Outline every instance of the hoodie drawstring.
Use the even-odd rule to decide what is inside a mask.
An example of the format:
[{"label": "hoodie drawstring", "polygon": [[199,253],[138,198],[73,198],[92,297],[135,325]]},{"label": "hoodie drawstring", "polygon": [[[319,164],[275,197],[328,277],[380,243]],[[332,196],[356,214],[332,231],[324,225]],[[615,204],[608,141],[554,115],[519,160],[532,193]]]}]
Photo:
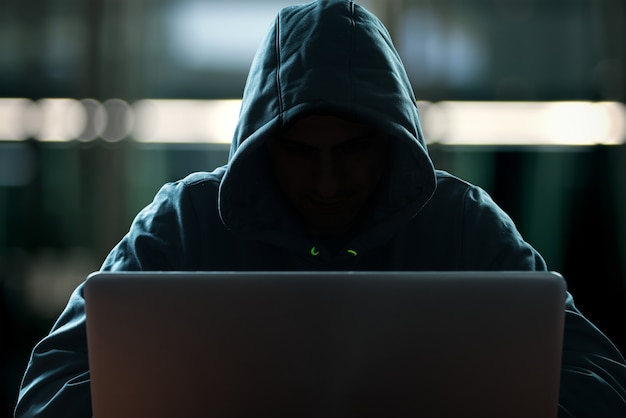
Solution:
[{"label": "hoodie drawstring", "polygon": [[[313,246],[310,250],[310,254],[315,257],[316,255],[317,257],[320,253],[320,250],[315,246]],[[345,250],[347,254],[354,256],[358,256],[358,252],[356,250],[352,249],[349,249]]]}]

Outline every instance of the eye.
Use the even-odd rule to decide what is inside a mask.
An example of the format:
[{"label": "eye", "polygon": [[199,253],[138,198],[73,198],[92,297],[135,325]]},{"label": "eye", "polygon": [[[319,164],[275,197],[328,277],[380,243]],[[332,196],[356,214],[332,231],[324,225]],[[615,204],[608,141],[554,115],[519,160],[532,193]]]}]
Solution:
[{"label": "eye", "polygon": [[371,147],[374,139],[370,136],[366,136],[353,139],[345,142],[339,145],[338,149],[341,153],[348,154],[354,154],[363,152],[368,151]]},{"label": "eye", "polygon": [[311,155],[315,152],[315,148],[307,144],[287,139],[282,139],[278,141],[278,145],[282,151],[288,154],[295,156],[307,156]]}]

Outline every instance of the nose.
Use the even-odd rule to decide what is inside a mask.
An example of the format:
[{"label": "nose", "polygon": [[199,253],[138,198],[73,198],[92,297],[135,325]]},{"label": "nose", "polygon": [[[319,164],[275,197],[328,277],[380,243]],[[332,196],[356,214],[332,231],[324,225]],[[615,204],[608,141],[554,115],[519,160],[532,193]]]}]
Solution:
[{"label": "nose", "polygon": [[315,187],[319,198],[324,199],[332,199],[337,195],[340,189],[340,182],[338,162],[336,158],[329,151],[328,153],[324,152],[319,155],[317,166],[315,181]]}]

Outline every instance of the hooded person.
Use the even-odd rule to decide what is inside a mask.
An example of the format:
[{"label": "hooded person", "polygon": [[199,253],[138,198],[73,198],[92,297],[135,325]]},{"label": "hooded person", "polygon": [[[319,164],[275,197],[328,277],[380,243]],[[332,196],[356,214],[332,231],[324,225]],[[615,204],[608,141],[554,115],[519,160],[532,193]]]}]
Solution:
[{"label": "hooded person", "polygon": [[[252,63],[227,165],[208,173],[193,173],[184,179],[164,185],[151,203],[137,215],[128,233],[105,259],[102,269],[116,271],[336,270],[546,270],[546,263],[534,248],[523,240],[512,221],[483,190],[435,168],[428,155],[412,88],[387,30],[378,19],[362,7],[346,0],[323,0],[281,9]],[[91,415],[89,370],[87,356],[83,285],[77,288],[50,333],[35,346],[23,380],[15,413],[16,417],[87,417]],[[570,294],[567,298],[559,413],[563,417],[626,417],[626,365],[616,347],[576,309]]]}]

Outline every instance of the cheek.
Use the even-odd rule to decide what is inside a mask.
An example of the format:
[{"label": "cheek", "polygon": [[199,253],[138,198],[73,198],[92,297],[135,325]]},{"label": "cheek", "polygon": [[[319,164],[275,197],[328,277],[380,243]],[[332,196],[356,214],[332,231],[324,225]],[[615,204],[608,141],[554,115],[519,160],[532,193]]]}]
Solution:
[{"label": "cheek", "polygon": [[367,154],[356,158],[351,159],[346,166],[346,173],[349,173],[350,183],[358,185],[362,188],[370,190],[375,188],[382,175],[385,165],[385,159],[381,158],[384,154]]},{"label": "cheek", "polygon": [[307,185],[307,173],[305,164],[301,164],[290,162],[283,162],[273,164],[273,173],[279,186],[289,199],[293,199],[298,193],[301,190]]}]

